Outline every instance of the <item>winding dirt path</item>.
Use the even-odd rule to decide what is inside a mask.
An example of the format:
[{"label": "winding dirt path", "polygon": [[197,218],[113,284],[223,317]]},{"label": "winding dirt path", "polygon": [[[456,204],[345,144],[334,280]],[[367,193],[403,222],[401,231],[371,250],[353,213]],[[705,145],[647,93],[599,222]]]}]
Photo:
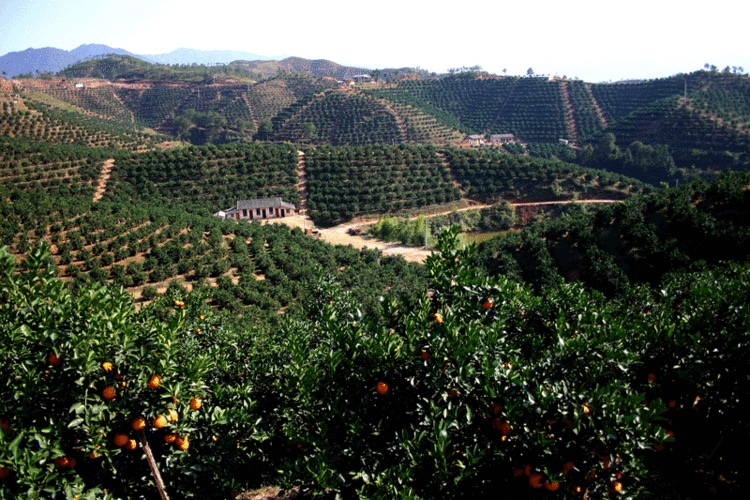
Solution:
[{"label": "winding dirt path", "polygon": [[[362,219],[330,228],[317,229],[321,240],[327,243],[335,245],[350,245],[358,249],[363,249],[367,248],[380,250],[385,255],[400,255],[408,262],[424,263],[429,255],[433,253],[432,249],[421,247],[412,247],[353,234],[348,232],[376,223],[380,218],[372,218]],[[510,203],[511,206],[520,208],[525,207],[572,204],[604,204],[621,202],[623,200],[601,199],[593,199],[589,200],[576,200],[533,202]],[[313,223],[307,216],[296,216],[275,220],[267,223],[281,223],[302,229],[315,227]],[[474,204],[463,208],[446,210],[442,212],[429,214],[428,218],[441,215],[445,215],[454,212],[487,208],[493,205],[485,204]],[[413,216],[409,218],[414,219],[419,216]]]},{"label": "winding dirt path", "polygon": [[98,184],[93,197],[93,201],[96,202],[100,201],[106,191],[106,187],[109,180],[111,176],[111,172],[115,164],[115,160],[113,158],[109,158],[103,163],[98,181]]}]

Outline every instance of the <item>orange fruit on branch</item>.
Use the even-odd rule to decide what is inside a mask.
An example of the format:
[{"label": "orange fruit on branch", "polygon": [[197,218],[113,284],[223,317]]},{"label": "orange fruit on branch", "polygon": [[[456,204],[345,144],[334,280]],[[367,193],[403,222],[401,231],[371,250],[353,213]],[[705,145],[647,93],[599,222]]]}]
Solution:
[{"label": "orange fruit on branch", "polygon": [[132,420],[131,425],[133,429],[133,430],[140,431],[145,429],[147,424],[146,423],[146,419],[142,417],[137,417]]},{"label": "orange fruit on branch", "polygon": [[107,361],[106,361],[102,363],[102,368],[104,371],[108,373],[112,371],[113,369],[113,365],[111,362]]},{"label": "orange fruit on branch", "polygon": [[555,491],[560,487],[559,482],[555,481],[544,481],[544,486],[547,490],[551,491]]},{"label": "orange fruit on branch", "polygon": [[482,303],[482,308],[486,310],[492,309],[494,306],[494,299],[491,297],[487,297]]},{"label": "orange fruit on branch", "polygon": [[119,447],[125,446],[130,438],[125,434],[123,433],[116,433],[114,437],[114,444]]},{"label": "orange fruit on branch", "polygon": [[157,429],[161,429],[167,425],[167,420],[165,416],[161,414],[152,420],[152,426]]},{"label": "orange fruit on branch", "polygon": [[379,395],[386,395],[389,391],[389,387],[387,383],[382,381],[379,381],[376,386],[376,390]]},{"label": "orange fruit on branch", "polygon": [[153,374],[150,378],[147,385],[149,389],[156,389],[160,386],[162,381],[161,377],[157,374]]},{"label": "orange fruit on branch", "polygon": [[128,440],[124,446],[126,450],[131,451],[135,450],[137,447],[137,441],[134,439],[128,439]]},{"label": "orange fruit on branch", "polygon": [[175,442],[177,438],[177,435],[175,434],[168,434],[164,436],[165,443],[166,442],[170,444]]},{"label": "orange fruit on branch", "polygon": [[47,359],[48,363],[53,366],[59,366],[61,362],[61,358],[55,353],[54,352],[50,354],[49,355]]},{"label": "orange fruit on branch", "polygon": [[202,406],[202,401],[200,398],[194,397],[190,400],[189,404],[190,408],[194,411],[195,411],[199,410]]},{"label": "orange fruit on branch", "polygon": [[116,395],[116,391],[114,387],[110,386],[106,386],[102,391],[101,395],[104,400],[112,400],[114,399]]}]

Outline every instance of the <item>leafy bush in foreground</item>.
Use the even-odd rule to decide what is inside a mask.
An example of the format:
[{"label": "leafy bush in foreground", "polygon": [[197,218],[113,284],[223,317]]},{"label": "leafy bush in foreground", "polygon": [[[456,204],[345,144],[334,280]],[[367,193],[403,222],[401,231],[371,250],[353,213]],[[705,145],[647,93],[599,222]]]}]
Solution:
[{"label": "leafy bush in foreground", "polygon": [[[127,452],[113,442],[119,432],[128,434],[133,416],[153,417],[175,406],[180,419],[146,433],[171,497],[223,498],[233,488],[275,484],[299,487],[309,495],[379,498],[481,498],[503,490],[509,497],[677,496],[711,491],[735,497],[746,487],[742,465],[747,444],[749,374],[743,358],[750,347],[750,264],[733,264],[700,273],[675,273],[658,290],[639,286],[611,299],[576,284],[557,283],[539,291],[503,278],[487,278],[472,268],[473,247],[458,249],[456,228],[442,232],[439,250],[425,265],[432,282],[428,293],[409,307],[386,297],[383,316],[365,315],[351,293],[324,276],[311,278],[300,301],[306,316],[288,315],[266,332],[207,309],[200,291],[183,296],[176,286],[137,314],[122,292],[91,286],[72,296],[46,265],[48,257],[42,250],[32,252],[22,272],[15,274],[11,257],[3,256],[0,326],[10,334],[0,349],[0,375],[8,382],[0,395],[0,496],[154,496],[141,451]],[[161,440],[167,432],[190,436],[190,450],[178,451]],[[106,388],[119,372],[127,382],[109,401]],[[148,387],[153,372],[162,375],[160,388]],[[196,412],[189,400],[196,395],[205,401]]]}]

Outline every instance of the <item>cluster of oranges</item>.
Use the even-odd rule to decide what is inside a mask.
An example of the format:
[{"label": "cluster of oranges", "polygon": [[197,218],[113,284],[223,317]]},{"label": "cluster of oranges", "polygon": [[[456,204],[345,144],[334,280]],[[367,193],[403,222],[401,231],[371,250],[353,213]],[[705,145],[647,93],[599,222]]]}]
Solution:
[{"label": "cluster of oranges", "polygon": [[544,476],[541,472],[534,471],[531,465],[526,465],[522,468],[518,468],[513,471],[513,477],[519,478],[525,475],[528,477],[529,486],[535,489],[544,487],[549,491],[555,491],[559,489],[560,483],[554,480],[544,480]]},{"label": "cluster of oranges", "polygon": [[[157,414],[150,422],[152,427],[157,430],[164,429],[167,425],[176,423],[179,418],[179,414],[175,408],[169,407],[165,412]],[[114,435],[114,444],[129,451],[137,449],[138,445],[137,440],[125,433],[121,432]],[[187,436],[182,437],[174,433],[169,433],[164,436],[164,440],[169,444],[173,444],[180,450],[185,451],[189,449],[190,443]],[[130,426],[134,431],[139,432],[146,430],[149,422],[145,416],[138,416],[132,419]],[[152,374],[149,378],[146,385],[148,389],[155,390],[162,386],[162,377],[157,374]],[[102,391],[102,398],[106,400],[113,400],[116,395],[115,387],[107,386]],[[202,400],[197,397],[193,397],[189,402],[189,406],[192,411],[198,411],[202,406]],[[110,362],[103,362],[102,366],[105,372],[111,372],[114,368]],[[173,404],[177,404],[177,399],[172,397]]]}]

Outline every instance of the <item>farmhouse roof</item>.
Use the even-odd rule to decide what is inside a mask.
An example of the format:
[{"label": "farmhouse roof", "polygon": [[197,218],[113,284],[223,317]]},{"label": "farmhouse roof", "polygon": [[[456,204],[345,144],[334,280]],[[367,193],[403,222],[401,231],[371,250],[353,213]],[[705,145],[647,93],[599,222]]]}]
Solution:
[{"label": "farmhouse roof", "polygon": [[294,209],[296,205],[286,202],[284,202],[281,197],[274,197],[270,198],[262,198],[247,200],[238,200],[236,207],[238,209],[251,209],[273,207],[285,207]]}]

